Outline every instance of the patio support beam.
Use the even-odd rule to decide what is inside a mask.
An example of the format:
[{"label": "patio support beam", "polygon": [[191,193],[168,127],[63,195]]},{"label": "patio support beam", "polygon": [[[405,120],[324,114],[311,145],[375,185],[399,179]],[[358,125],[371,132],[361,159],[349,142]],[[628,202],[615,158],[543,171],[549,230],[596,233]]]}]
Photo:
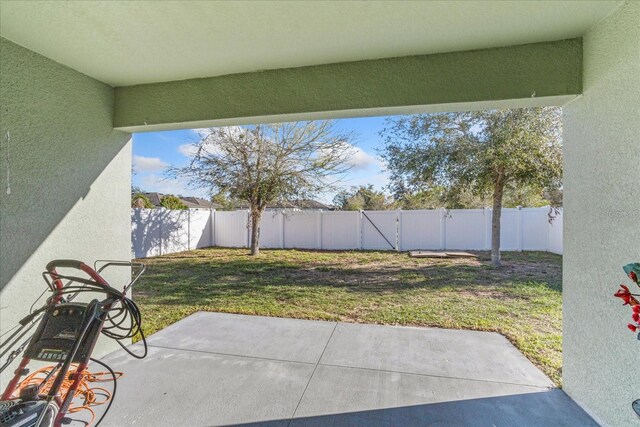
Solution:
[{"label": "patio support beam", "polygon": [[488,49],[391,58],[272,70],[115,88],[114,127],[129,131],[157,130],[232,123],[263,122],[286,119],[304,119],[428,111],[515,106],[561,104],[582,93],[582,38]]}]

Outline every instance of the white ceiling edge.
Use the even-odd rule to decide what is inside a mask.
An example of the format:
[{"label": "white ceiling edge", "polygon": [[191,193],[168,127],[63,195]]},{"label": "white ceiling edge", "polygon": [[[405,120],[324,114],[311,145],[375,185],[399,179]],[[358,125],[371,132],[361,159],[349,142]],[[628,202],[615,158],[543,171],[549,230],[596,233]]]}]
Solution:
[{"label": "white ceiling edge", "polygon": [[381,116],[407,115],[427,113],[471,111],[498,109],[507,109],[548,106],[564,106],[576,99],[581,95],[558,95],[560,96],[536,97],[521,99],[437,104],[425,105],[375,108],[365,109],[344,110],[259,116],[174,123],[154,124],[135,126],[116,127],[115,129],[132,133],[153,132],[171,130],[177,130],[231,126],[290,122],[297,121],[324,120]]},{"label": "white ceiling edge", "polygon": [[622,0],[600,1],[413,1],[399,2],[389,1],[293,2],[271,1],[246,2],[186,1],[139,2],[116,1],[1,1],[0,33],[4,38],[91,77],[115,87],[199,78],[265,70],[394,57],[491,48],[580,37],[622,4]]}]

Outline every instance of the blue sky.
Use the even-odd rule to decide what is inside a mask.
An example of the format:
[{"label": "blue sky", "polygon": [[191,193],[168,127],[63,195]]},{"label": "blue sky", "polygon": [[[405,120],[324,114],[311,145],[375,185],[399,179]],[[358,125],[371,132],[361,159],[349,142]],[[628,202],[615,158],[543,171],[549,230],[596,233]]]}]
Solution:
[{"label": "blue sky", "polygon": [[[179,180],[165,178],[163,171],[168,165],[177,166],[185,165],[189,162],[188,151],[188,145],[198,140],[198,134],[192,130],[178,130],[172,131],[137,133],[133,135],[133,164],[135,173],[132,180],[132,184],[141,188],[146,191],[207,197],[207,192],[188,188],[187,183]],[[351,159],[352,167],[341,186],[346,188],[359,185],[373,184],[376,189],[382,189],[388,182],[386,174],[375,150],[381,146],[381,139],[378,134],[383,128],[386,117],[366,117],[361,118],[344,119],[336,120],[336,126],[341,130],[355,133],[356,155]],[[318,196],[319,201],[330,202],[335,194],[331,193]]]}]

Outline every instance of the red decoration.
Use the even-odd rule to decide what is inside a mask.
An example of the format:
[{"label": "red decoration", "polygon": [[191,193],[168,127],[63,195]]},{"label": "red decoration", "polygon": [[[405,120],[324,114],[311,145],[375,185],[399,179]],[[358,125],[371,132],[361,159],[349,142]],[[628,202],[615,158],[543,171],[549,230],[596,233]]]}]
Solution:
[{"label": "red decoration", "polygon": [[620,287],[623,289],[618,290],[614,295],[615,297],[619,297],[620,298],[624,301],[623,305],[630,305],[635,306],[639,304],[638,300],[634,298],[629,289],[627,286],[621,284]]},{"label": "red decoration", "polygon": [[[632,319],[633,323],[628,323],[627,328],[634,333],[640,331],[640,302],[635,297],[640,295],[638,294],[633,294],[629,288],[621,283],[620,288],[614,295],[614,296],[623,300],[623,305],[629,305],[632,310]],[[638,274],[640,271],[640,263],[632,263],[624,266],[623,269],[627,275],[632,281],[640,286],[638,279]],[[638,340],[640,340],[640,333],[638,336]]]}]

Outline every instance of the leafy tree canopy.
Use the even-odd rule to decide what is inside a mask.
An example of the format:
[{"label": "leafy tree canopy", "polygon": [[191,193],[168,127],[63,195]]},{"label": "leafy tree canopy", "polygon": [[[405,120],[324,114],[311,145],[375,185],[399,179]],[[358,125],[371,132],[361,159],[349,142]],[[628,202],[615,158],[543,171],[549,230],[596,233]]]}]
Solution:
[{"label": "leafy tree canopy", "polygon": [[352,186],[350,190],[343,190],[337,193],[333,200],[334,205],[341,210],[349,210],[353,211],[358,210],[383,210],[393,208],[393,205],[384,192],[375,190],[372,184],[368,184],[370,185]]},{"label": "leafy tree canopy", "polygon": [[132,196],[131,200],[131,204],[132,208],[153,208],[154,206],[151,202],[149,198],[143,194],[139,193],[137,193]]},{"label": "leafy tree canopy", "polygon": [[177,197],[173,195],[166,195],[161,198],[160,203],[164,208],[174,210],[183,210],[187,209],[187,206],[183,204],[183,202]]},{"label": "leafy tree canopy", "polygon": [[218,191],[211,197],[211,201],[218,204],[222,206],[221,210],[225,210],[228,211],[236,209],[236,206],[238,206],[238,201],[232,199],[227,195],[225,191]]},{"label": "leafy tree canopy", "polygon": [[384,146],[380,153],[391,174],[391,187],[396,199],[401,200],[407,196],[426,192],[427,197],[439,197],[451,201],[467,195],[483,198],[490,194],[493,208],[492,249],[492,259],[495,265],[500,265],[499,248],[500,238],[499,233],[501,209],[505,201],[505,193],[512,192],[513,200],[520,202],[517,197],[527,194],[527,189],[561,189],[562,163],[561,136],[561,110],[553,107],[412,115],[390,120],[381,135],[384,139]]}]

